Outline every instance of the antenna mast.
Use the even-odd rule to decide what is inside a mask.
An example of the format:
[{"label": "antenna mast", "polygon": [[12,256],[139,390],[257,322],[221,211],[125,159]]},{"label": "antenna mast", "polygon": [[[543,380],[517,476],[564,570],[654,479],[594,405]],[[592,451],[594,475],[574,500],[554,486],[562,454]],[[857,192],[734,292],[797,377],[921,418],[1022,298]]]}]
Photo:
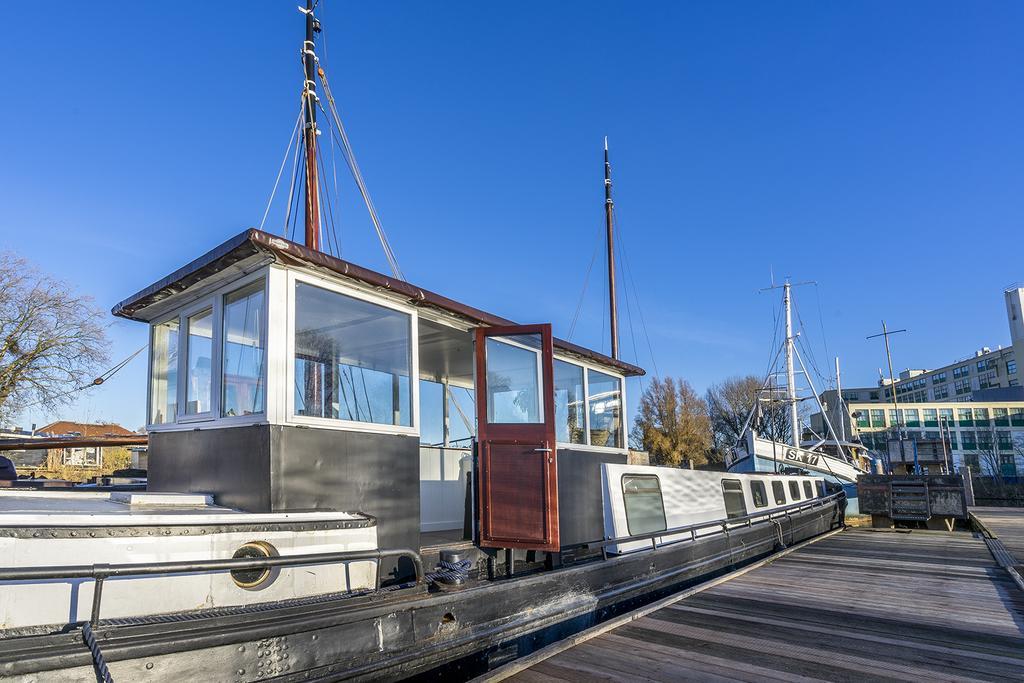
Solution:
[{"label": "antenna mast", "polygon": [[794,342],[792,327],[791,304],[791,286],[788,279],[783,286],[784,292],[785,322],[785,331],[786,337],[785,346],[787,381],[787,394],[790,412],[791,436],[791,444],[795,447],[800,447],[799,423],[793,354]]},{"label": "antenna mast", "polygon": [[318,101],[316,93],[316,63],[314,34],[320,32],[320,24],[313,14],[314,0],[306,0],[306,9],[298,8],[306,15],[306,30],[302,53],[305,77],[303,96],[305,119],[304,133],[306,172],[305,247],[320,251],[320,225],[319,184],[317,158],[317,138],[316,108]]},{"label": "antenna mast", "polygon": [[613,232],[613,209],[611,171],[609,159],[608,142],[607,136],[605,136],[604,143],[605,198],[607,249],[610,319],[611,356],[614,360],[619,358],[618,328],[615,277],[615,266]]}]

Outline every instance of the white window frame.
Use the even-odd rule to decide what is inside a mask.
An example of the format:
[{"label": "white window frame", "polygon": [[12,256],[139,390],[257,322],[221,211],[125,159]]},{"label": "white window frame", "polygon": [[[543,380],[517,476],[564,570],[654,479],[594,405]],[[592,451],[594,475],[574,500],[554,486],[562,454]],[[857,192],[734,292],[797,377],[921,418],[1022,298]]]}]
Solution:
[{"label": "white window frame", "polygon": [[[596,364],[577,360],[564,355],[555,354],[553,358],[572,365],[583,368],[584,416],[584,428],[586,443],[557,442],[557,447],[569,450],[580,450],[604,453],[628,453],[628,444],[627,427],[628,415],[627,411],[625,377],[615,373],[604,367]],[[619,381],[622,419],[623,447],[596,446],[590,444],[589,369],[615,378]]]},{"label": "white window frame", "polygon": [[[291,426],[304,426],[355,432],[399,434],[419,437],[419,385],[418,312],[414,307],[401,304],[334,280],[308,273],[289,270],[285,279],[287,296],[286,359],[284,370],[284,385],[273,384],[283,390],[286,400],[282,423]],[[295,379],[294,357],[295,347],[295,315],[296,311],[295,292],[297,283],[304,283],[409,315],[410,361],[409,389],[411,404],[411,426],[394,425],[329,418],[296,415],[294,391]]]},{"label": "white window frame", "polygon": [[[177,320],[179,324],[177,354],[178,358],[176,394],[176,413],[172,421],[158,424],[149,423],[152,416],[152,389],[153,355],[150,347],[147,364],[147,392],[146,413],[147,431],[172,431],[186,429],[194,429],[204,426],[233,426],[267,423],[270,374],[269,369],[269,355],[265,359],[263,372],[264,396],[262,411],[258,414],[221,417],[223,318],[223,303],[225,296],[263,279],[265,304],[269,313],[270,299],[270,276],[267,268],[262,268],[225,284],[166,315],[153,319],[150,323],[149,340],[151,345],[155,328],[171,320]],[[188,341],[187,324],[188,317],[207,309],[212,310],[211,387],[210,410],[195,414],[186,414],[185,409]],[[261,343],[267,355],[270,335],[269,321],[263,326]]]}]

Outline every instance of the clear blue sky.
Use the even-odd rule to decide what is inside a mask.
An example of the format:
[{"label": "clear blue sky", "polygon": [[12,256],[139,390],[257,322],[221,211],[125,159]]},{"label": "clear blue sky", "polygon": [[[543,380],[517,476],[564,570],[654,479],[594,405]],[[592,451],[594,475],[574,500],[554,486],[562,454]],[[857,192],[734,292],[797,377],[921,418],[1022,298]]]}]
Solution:
[{"label": "clear blue sky", "polygon": [[[553,322],[557,334],[566,335],[602,223],[601,141],[611,137],[618,218],[660,372],[687,378],[700,390],[728,375],[765,371],[776,298],[755,293],[773,273],[821,283],[796,295],[820,364],[826,351],[843,357],[846,384],[871,384],[885,360],[879,343],[864,341],[883,319],[912,331],[894,341],[895,364],[928,368],[1009,340],[1001,288],[1024,277],[1020,248],[1024,202],[1024,41],[1024,4],[1008,2],[564,3],[351,3],[323,0],[329,74],[368,183],[405,273],[413,282],[521,322]],[[13,250],[92,295],[106,309],[260,219],[297,110],[302,22],[293,0],[275,2],[5,3],[0,10],[0,160],[0,248]],[[61,415],[140,426],[144,417],[144,363],[139,361]],[[385,264],[363,209],[346,189],[339,223],[345,258],[382,270]],[[602,328],[603,270],[597,261],[575,341],[607,350]],[[144,325],[112,320],[115,360],[145,343]],[[653,369],[635,319],[640,364]],[[635,358],[627,324],[623,332],[626,359]],[[270,228],[277,230],[284,208],[275,207]],[[29,414],[21,422],[45,422],[49,416]]]}]

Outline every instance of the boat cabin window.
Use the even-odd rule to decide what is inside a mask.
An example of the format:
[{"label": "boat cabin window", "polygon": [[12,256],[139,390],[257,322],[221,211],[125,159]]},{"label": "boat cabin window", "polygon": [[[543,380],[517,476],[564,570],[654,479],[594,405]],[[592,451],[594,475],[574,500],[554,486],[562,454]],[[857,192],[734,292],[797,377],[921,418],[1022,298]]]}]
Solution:
[{"label": "boat cabin window", "polygon": [[722,487],[727,517],[731,519],[734,518],[744,517],[747,513],[742,484],[739,480],[726,479],[722,481]]},{"label": "boat cabin window", "polygon": [[165,424],[174,422],[177,413],[179,320],[176,318],[152,327],[150,357],[151,373],[150,382],[150,424]]},{"label": "boat cabin window", "polygon": [[805,498],[810,499],[814,497],[813,489],[812,484],[809,480],[803,480],[803,487]]},{"label": "boat cabin window", "polygon": [[221,407],[221,415],[225,417],[263,413],[264,397],[265,328],[264,283],[260,280],[246,287],[226,295],[223,303]]},{"label": "boat cabin window", "polygon": [[631,536],[665,530],[667,526],[664,507],[659,478],[654,475],[633,475],[625,474],[622,478],[623,499],[628,532]]},{"label": "boat cabin window", "polygon": [[619,378],[591,369],[587,370],[590,445],[617,448],[623,447],[622,418],[621,412],[622,402],[621,382]]},{"label": "boat cabin window", "polygon": [[295,291],[294,354],[295,380],[295,414],[303,416],[408,427],[412,425],[412,395],[410,383],[412,361],[411,318],[409,314],[302,282],[297,282]]},{"label": "boat cabin window", "polygon": [[768,503],[768,500],[765,486],[763,482],[754,480],[750,482],[751,496],[755,507],[759,508],[766,507]]},{"label": "boat cabin window", "polygon": [[584,380],[584,371],[582,367],[559,360],[554,360],[554,378],[556,441],[573,444],[586,444],[586,438]]},{"label": "boat cabin window", "polygon": [[781,481],[773,481],[772,484],[773,495],[775,500],[776,505],[785,505],[787,501],[783,484]]},{"label": "boat cabin window", "polygon": [[795,502],[800,500],[801,498],[799,482],[797,481],[789,481],[789,491],[791,499]]},{"label": "boat cabin window", "polygon": [[508,337],[486,339],[487,394],[486,398],[487,420],[493,424],[536,424],[544,421],[543,408],[540,391],[541,383],[540,335],[517,335]]},{"label": "boat cabin window", "polygon": [[186,391],[185,414],[194,415],[207,413],[211,410],[213,369],[212,353],[213,349],[213,309],[207,309],[186,318],[187,342]]}]

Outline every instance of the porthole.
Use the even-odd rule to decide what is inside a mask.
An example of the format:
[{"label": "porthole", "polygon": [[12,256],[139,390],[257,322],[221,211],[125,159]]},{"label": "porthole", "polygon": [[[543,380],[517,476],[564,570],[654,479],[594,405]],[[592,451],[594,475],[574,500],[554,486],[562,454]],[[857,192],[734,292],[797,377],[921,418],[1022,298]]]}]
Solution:
[{"label": "porthole", "polygon": [[[235,584],[242,588],[249,589],[255,589],[264,586],[272,574],[272,569],[268,567],[232,570],[230,574]],[[264,541],[253,541],[244,544],[233,553],[233,559],[243,558],[248,559],[259,559],[279,556],[279,554],[274,546]]]}]

